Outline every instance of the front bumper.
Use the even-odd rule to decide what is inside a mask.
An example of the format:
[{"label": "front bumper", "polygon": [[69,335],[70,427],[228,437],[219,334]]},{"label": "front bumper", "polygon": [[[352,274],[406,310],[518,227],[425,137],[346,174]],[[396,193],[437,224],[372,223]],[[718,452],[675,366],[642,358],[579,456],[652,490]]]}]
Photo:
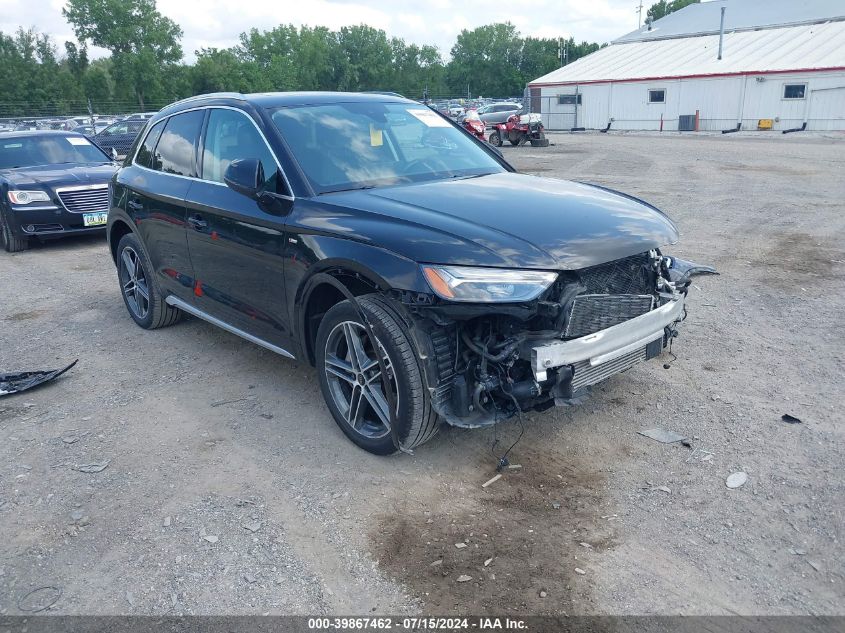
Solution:
[{"label": "front bumper", "polygon": [[596,367],[604,365],[623,357],[630,357],[665,335],[666,328],[682,319],[684,311],[684,295],[679,294],[663,305],[640,316],[600,331],[578,338],[565,341],[550,338],[545,343],[531,346],[530,360],[535,379],[540,384],[548,379],[547,371],[558,367],[578,365]]},{"label": "front bumper", "polygon": [[84,226],[83,213],[71,212],[54,204],[34,207],[20,207],[12,206],[7,216],[9,227],[16,236],[23,237],[58,237],[63,235],[88,234],[102,232],[106,229],[106,224],[89,227]]}]

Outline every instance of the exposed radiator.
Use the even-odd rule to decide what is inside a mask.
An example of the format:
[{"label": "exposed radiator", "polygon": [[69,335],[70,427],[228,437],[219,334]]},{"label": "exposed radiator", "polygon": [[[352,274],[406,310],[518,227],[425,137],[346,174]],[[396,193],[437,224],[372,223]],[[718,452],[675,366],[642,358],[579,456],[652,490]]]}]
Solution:
[{"label": "exposed radiator", "polygon": [[578,272],[581,282],[589,294],[649,294],[653,292],[656,286],[655,273],[651,270],[649,252],[639,254],[584,269]]},{"label": "exposed radiator", "polygon": [[647,358],[646,346],[639,349],[597,366],[591,366],[588,360],[573,364],[574,371],[572,382],[572,390],[575,391],[581,388],[595,384],[613,375],[626,370]]},{"label": "exposed radiator", "polygon": [[653,297],[649,295],[625,294],[592,294],[578,296],[573,300],[570,314],[565,327],[564,336],[569,338],[584,336],[621,323],[646,313],[653,307]]}]

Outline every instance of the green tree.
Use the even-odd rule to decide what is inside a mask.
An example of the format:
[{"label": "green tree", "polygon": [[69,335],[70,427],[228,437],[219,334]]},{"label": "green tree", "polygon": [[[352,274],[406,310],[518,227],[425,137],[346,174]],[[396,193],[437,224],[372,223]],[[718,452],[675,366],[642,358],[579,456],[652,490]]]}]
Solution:
[{"label": "green tree", "polygon": [[514,25],[508,22],[481,26],[470,31],[462,29],[451,52],[452,58],[447,70],[449,85],[455,94],[467,93],[494,95],[513,95],[522,93],[525,84],[519,68],[523,43]]},{"label": "green tree", "polygon": [[82,84],[86,99],[90,99],[92,105],[95,111],[103,113],[108,112],[113,98],[113,83],[108,70],[111,64],[109,60],[95,60],[87,69],[82,78]]},{"label": "green tree", "polygon": [[145,109],[145,96],[161,91],[160,77],[167,66],[181,61],[182,51],[179,41],[182,35],[180,27],[157,11],[155,0],[68,0],[66,7],[62,9],[63,14],[72,26],[78,39],[109,50],[114,67],[114,77],[117,83],[126,86],[134,95],[141,109]]},{"label": "green tree", "polygon": [[365,25],[359,25],[348,27],[342,27],[337,34],[337,54],[335,58],[335,76],[337,89],[343,91],[374,90],[389,90],[392,71],[393,51],[384,31]]},{"label": "green tree", "polygon": [[79,47],[73,42],[65,41],[66,63],[71,73],[78,78],[82,77],[87,69],[89,64],[86,46]]},{"label": "green tree", "polygon": [[670,14],[692,4],[699,3],[701,0],[659,0],[658,2],[652,5],[647,12],[647,20],[655,21]]}]

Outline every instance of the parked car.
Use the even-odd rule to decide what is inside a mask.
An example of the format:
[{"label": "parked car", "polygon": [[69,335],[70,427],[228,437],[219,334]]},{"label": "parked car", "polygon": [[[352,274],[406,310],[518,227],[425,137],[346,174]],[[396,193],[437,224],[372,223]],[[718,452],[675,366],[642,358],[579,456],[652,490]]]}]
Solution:
[{"label": "parked car", "polygon": [[457,101],[453,101],[448,104],[448,115],[456,119],[465,113],[465,109],[463,105]]},{"label": "parked car", "polygon": [[146,121],[152,118],[157,112],[142,112],[130,114],[124,117],[120,120],[129,121],[135,121],[137,120]]},{"label": "parked car", "polygon": [[85,135],[86,137],[91,138],[102,131],[106,129],[107,125],[96,123],[93,125],[87,124],[79,125],[73,128],[73,132]]},{"label": "parked car", "polygon": [[106,224],[108,208],[108,183],[116,168],[110,158],[99,148],[82,135],[58,131],[0,132],[0,242],[8,253],[27,249],[31,238],[54,238],[72,234],[102,232]]},{"label": "parked car", "polygon": [[520,104],[512,102],[502,102],[498,103],[493,103],[478,109],[478,114],[481,120],[488,126],[506,122],[511,115],[521,113],[522,107]]},{"label": "parked car", "polygon": [[331,414],[344,433],[360,447],[380,455],[418,446],[435,435],[441,421],[461,427],[487,426],[527,411],[573,402],[592,385],[659,354],[674,336],[684,315],[692,265],[662,254],[660,247],[677,242],[678,231],[669,217],[649,204],[600,186],[518,174],[495,150],[425,106],[406,99],[371,94],[281,93],[253,95],[207,95],[172,104],[155,116],[112,182],[108,235],[121,295],[131,318],[144,329],[174,325],[184,311],[279,354],[316,365],[318,382]]},{"label": "parked car", "polygon": [[140,132],[146,124],[146,120],[140,119],[126,119],[112,124],[93,136],[92,140],[102,149],[116,160],[124,158]]}]

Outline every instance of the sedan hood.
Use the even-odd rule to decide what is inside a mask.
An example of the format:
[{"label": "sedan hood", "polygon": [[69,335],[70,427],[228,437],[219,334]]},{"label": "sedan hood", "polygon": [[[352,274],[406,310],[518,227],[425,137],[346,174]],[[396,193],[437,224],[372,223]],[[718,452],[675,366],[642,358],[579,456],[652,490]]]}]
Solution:
[{"label": "sedan hood", "polygon": [[61,164],[19,168],[0,171],[0,175],[14,188],[24,188],[32,186],[54,188],[54,187],[104,183],[108,182],[117,169],[111,162],[105,164],[77,165]]},{"label": "sedan hood", "polygon": [[[673,222],[658,209],[632,197],[597,186],[512,173],[502,173],[478,177],[322,195],[320,200],[360,210],[364,215],[333,217],[333,224],[342,224],[348,236],[360,232],[361,237],[420,262],[470,265],[574,270],[603,263],[677,242],[678,232]],[[356,225],[366,220],[366,227]]]}]

